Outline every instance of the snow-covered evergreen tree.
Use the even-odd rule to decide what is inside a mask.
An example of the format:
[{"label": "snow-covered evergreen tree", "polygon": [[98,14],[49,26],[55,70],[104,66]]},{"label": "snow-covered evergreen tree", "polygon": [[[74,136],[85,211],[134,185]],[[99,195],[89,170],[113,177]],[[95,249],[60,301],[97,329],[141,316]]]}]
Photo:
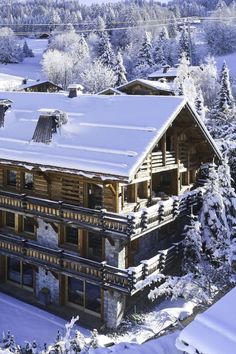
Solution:
[{"label": "snow-covered evergreen tree", "polygon": [[108,33],[106,32],[102,32],[98,45],[98,50],[97,54],[98,58],[102,64],[109,67],[109,68],[113,68],[114,66],[115,61],[115,57],[111,44]]},{"label": "snow-covered evergreen tree", "polygon": [[23,60],[23,56],[22,49],[20,45],[18,40],[15,37],[14,33],[10,28],[4,27],[2,29],[1,27],[0,38],[0,63],[8,64],[9,63],[17,63],[22,61]]},{"label": "snow-covered evergreen tree", "polygon": [[24,57],[34,57],[34,53],[33,53],[32,49],[29,48],[27,42],[28,41],[24,41],[23,49],[23,53]]},{"label": "snow-covered evergreen tree", "polygon": [[182,59],[183,55],[185,55],[187,60],[190,62],[191,56],[190,40],[188,30],[186,26],[184,25],[181,32],[179,40],[179,56],[180,60]]},{"label": "snow-covered evergreen tree", "polygon": [[123,62],[123,58],[121,52],[118,52],[117,55],[116,60],[116,64],[114,70],[117,79],[116,84],[116,86],[119,86],[127,82],[127,78],[126,77],[127,73]]},{"label": "snow-covered evergreen tree", "polygon": [[160,67],[161,67],[167,64],[168,62],[168,54],[169,36],[166,28],[164,27],[163,27],[158,37],[158,39],[155,46],[153,55],[154,61],[155,66]]},{"label": "snow-covered evergreen tree", "polygon": [[197,90],[193,79],[191,70],[190,69],[190,63],[185,54],[183,54],[179,66],[178,65],[177,76],[175,80],[174,79],[175,92],[178,96],[179,95],[183,92],[183,94],[189,101],[194,106],[197,94]]},{"label": "snow-covered evergreen tree", "polygon": [[136,67],[139,67],[144,66],[149,67],[149,68],[153,66],[152,47],[151,36],[150,32],[145,32],[143,40],[137,57]]},{"label": "snow-covered evergreen tree", "polygon": [[195,100],[195,107],[196,111],[203,122],[205,121],[205,112],[204,101],[201,89],[198,89],[197,94]]},{"label": "snow-covered evergreen tree", "polygon": [[236,109],[235,102],[232,93],[231,86],[229,78],[229,71],[225,62],[224,63],[221,70],[220,81],[220,85],[215,104],[209,113],[208,116],[207,126],[214,138],[222,138],[227,137],[228,134],[235,132],[235,127],[236,119],[235,121]]}]

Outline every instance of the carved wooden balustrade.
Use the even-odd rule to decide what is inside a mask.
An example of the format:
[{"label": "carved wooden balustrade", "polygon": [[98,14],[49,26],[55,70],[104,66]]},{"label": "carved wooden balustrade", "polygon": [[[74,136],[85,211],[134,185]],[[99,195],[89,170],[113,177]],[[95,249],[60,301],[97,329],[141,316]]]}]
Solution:
[{"label": "carved wooden balustrade", "polygon": [[104,209],[99,210],[91,209],[69,204],[59,201],[55,201],[38,198],[22,194],[13,193],[4,191],[0,191],[0,210],[15,211],[25,215],[42,217],[46,220],[77,225],[79,227],[94,231],[101,232],[105,235],[114,235],[128,239],[133,239],[140,236],[173,220],[181,214],[188,213],[193,206],[200,206],[202,202],[203,189],[198,188],[179,197],[169,198],[166,200],[160,200],[152,201],[156,204],[145,208],[137,212],[122,214],[108,212]]},{"label": "carved wooden balustrade", "polygon": [[145,282],[153,274],[166,273],[175,266],[180,253],[182,249],[182,241],[174,244],[170,248],[159,251],[156,256],[148,260],[143,261],[136,267],[124,269],[117,268],[109,265],[105,262],[97,262],[83,258],[70,252],[61,249],[55,250],[12,235],[7,235],[0,234],[0,254],[17,258],[28,263],[66,275],[91,280],[106,289],[113,289],[128,294],[132,295],[141,290],[147,285]]}]

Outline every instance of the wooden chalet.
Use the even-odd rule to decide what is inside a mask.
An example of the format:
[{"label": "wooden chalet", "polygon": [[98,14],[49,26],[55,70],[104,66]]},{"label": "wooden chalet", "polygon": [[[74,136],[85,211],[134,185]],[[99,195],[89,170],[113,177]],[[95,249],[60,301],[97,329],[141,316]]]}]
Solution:
[{"label": "wooden chalet", "polygon": [[202,164],[212,162],[214,157],[220,159],[220,153],[200,120],[186,100],[180,97],[119,95],[113,96],[82,95],[71,99],[64,94],[2,92],[0,103],[3,112],[0,132],[0,290],[22,295],[25,301],[60,309],[65,309],[66,313],[90,315],[111,328],[116,327],[131,304],[141,296],[143,288],[142,281],[155,272],[167,272],[175,268],[181,253],[181,235],[186,215],[201,205],[202,191],[197,182],[197,174]]},{"label": "wooden chalet", "polygon": [[50,81],[36,81],[38,82],[28,83],[26,81],[26,83],[22,85],[20,89],[21,91],[30,92],[58,92],[63,90],[64,89],[60,86]]},{"label": "wooden chalet", "polygon": [[123,94],[132,95],[164,95],[169,96],[174,95],[174,91],[170,84],[165,83],[142,79],[136,79],[120,86],[115,88],[109,88],[102,91],[97,94],[100,95],[119,95]]}]

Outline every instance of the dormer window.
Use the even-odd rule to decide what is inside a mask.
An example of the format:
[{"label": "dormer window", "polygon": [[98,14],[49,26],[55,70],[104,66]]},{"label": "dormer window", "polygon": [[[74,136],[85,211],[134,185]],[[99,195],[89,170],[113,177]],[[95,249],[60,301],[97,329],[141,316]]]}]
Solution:
[{"label": "dormer window", "polygon": [[33,174],[28,172],[25,172],[24,175],[24,189],[33,190]]},{"label": "dormer window", "polygon": [[7,170],[7,185],[10,186],[16,187],[17,179],[17,172],[14,170]]}]

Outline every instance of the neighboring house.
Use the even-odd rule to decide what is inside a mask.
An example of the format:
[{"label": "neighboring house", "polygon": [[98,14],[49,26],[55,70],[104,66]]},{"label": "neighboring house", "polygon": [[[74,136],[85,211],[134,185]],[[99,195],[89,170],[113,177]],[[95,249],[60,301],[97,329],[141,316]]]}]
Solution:
[{"label": "neighboring house", "polygon": [[174,81],[177,76],[177,67],[170,67],[169,65],[165,65],[160,69],[148,75],[148,80],[154,81],[158,81],[163,79],[167,82],[170,83]]},{"label": "neighboring house", "polygon": [[[169,84],[173,83],[177,76],[178,72],[178,67],[170,67],[169,65],[165,65],[165,66],[158,70],[148,75],[148,80],[155,81],[156,81],[159,83],[164,83]],[[191,72],[193,72],[196,76],[197,74],[201,68],[200,66],[190,66],[189,68]]]},{"label": "neighboring house", "polygon": [[197,186],[197,174],[202,163],[211,162],[214,157],[220,159],[220,154],[202,122],[184,98],[171,96],[140,96],[120,95],[112,96],[82,95],[70,99],[63,93],[37,93],[1,92],[2,118],[4,128],[0,128],[0,204],[1,218],[0,241],[0,289],[16,294],[25,294],[25,301],[52,303],[59,307],[73,310],[73,314],[83,313],[97,318],[108,327],[113,328],[119,324],[124,314],[142,294],[143,280],[156,272],[167,272],[177,266],[181,251],[181,234],[187,213],[201,205],[202,191]]},{"label": "neighboring house", "polygon": [[163,95],[165,96],[174,95],[174,92],[171,86],[172,85],[166,84],[168,83],[154,82],[149,80],[141,79],[136,79],[120,86],[115,88],[109,88],[102,91],[97,94],[100,95],[115,95],[120,94],[135,95]]},{"label": "neighboring house", "polygon": [[196,316],[194,320],[181,331],[176,344],[177,348],[185,353],[194,354],[194,353],[207,354],[220,354],[224,353],[231,354],[235,354],[236,350],[236,325],[235,321],[236,315],[236,310],[234,305],[236,301],[236,288],[234,288],[203,313]]},{"label": "neighboring house", "polygon": [[58,92],[63,90],[63,88],[61,86],[57,85],[52,82],[48,81],[36,81],[36,82],[28,84],[27,83],[20,85],[22,86],[18,89],[21,91],[30,92]]}]

